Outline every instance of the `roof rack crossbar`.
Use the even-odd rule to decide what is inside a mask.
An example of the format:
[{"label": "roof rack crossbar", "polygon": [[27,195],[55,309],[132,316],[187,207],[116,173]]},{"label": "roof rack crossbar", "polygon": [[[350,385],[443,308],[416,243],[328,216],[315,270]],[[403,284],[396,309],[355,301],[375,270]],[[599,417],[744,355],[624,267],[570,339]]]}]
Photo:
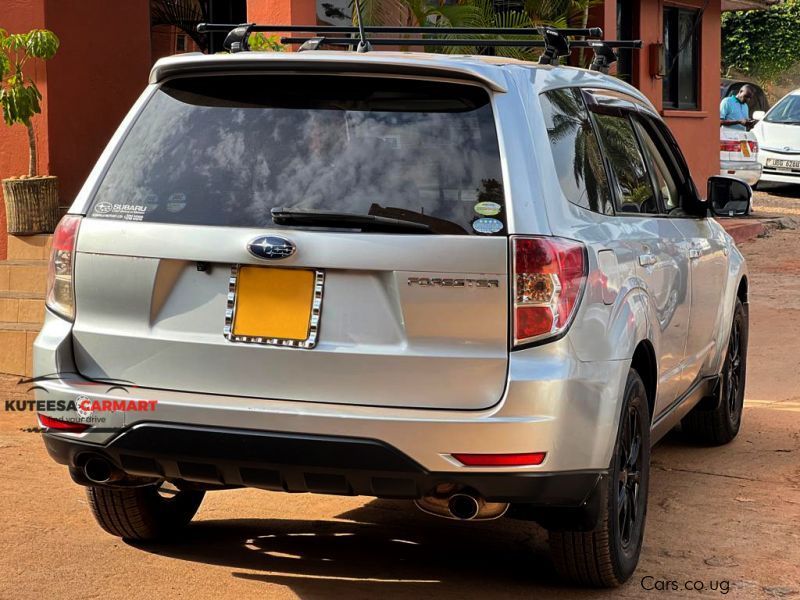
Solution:
[{"label": "roof rack crossbar", "polygon": [[[287,44],[301,44],[300,50],[316,50],[325,45],[356,47],[358,52],[366,52],[374,45],[407,46],[411,45],[545,48],[539,59],[539,64],[558,65],[561,57],[570,55],[571,48],[590,48],[594,50],[594,57],[590,69],[606,73],[617,58],[613,49],[637,49],[642,47],[641,40],[601,40],[603,33],[601,28],[558,28],[547,26],[532,28],[419,27],[363,26],[360,11],[360,1],[354,1],[358,26],[304,25],[263,25],[251,23],[235,24],[220,24],[202,23],[197,26],[198,32],[228,32],[223,46],[232,53],[250,50],[248,36],[253,32],[298,33],[304,35],[282,37],[281,42]],[[389,35],[414,35],[423,37],[391,37],[367,38],[366,33]],[[444,38],[436,36],[456,36],[460,35],[477,36],[468,38]],[[485,36],[513,36],[513,39],[483,37]],[[581,37],[585,39],[571,40],[567,37]]]},{"label": "roof rack crossbar", "polygon": [[[395,34],[451,35],[477,34],[492,35],[541,35],[542,27],[530,28],[488,28],[466,27],[412,27],[390,26],[364,26],[364,33]],[[249,31],[254,32],[297,33],[322,34],[341,33],[346,34],[360,32],[357,26],[332,26],[268,25],[252,24]],[[551,28],[563,35],[599,38],[603,33],[601,28]],[[202,23],[197,26],[198,32],[228,32],[245,24],[218,24]]]},{"label": "roof rack crossbar", "polygon": [[[373,45],[391,45],[395,46],[404,45],[455,46],[517,47],[546,48],[546,43],[541,39],[517,39],[513,40],[499,39],[479,39],[472,38],[466,39],[408,38],[371,38],[369,42]],[[319,40],[322,45],[334,45],[347,46],[358,43],[358,38],[297,37],[282,37],[281,42],[285,44],[302,44],[306,42]],[[641,41],[611,41],[604,41],[602,45],[611,48],[623,48],[632,49],[641,48]],[[590,40],[579,40],[570,43],[571,48],[596,48],[599,47]]]}]

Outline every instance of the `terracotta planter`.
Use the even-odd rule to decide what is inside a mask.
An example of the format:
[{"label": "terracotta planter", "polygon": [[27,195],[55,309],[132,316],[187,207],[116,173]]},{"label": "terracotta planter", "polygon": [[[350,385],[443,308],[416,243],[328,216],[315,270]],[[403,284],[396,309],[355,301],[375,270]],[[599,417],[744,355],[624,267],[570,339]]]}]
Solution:
[{"label": "terracotta planter", "polygon": [[7,232],[13,234],[27,234],[50,233],[54,231],[59,219],[58,194],[58,178],[54,176],[40,176],[36,177],[2,180],[2,186],[5,203],[7,220]]}]

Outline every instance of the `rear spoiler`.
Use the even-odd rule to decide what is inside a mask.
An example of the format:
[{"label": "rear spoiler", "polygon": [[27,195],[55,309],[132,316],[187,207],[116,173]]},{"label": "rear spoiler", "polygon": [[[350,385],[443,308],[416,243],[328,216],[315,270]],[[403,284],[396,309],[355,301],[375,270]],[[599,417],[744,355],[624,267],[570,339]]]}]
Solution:
[{"label": "rear spoiler", "polygon": [[151,70],[149,83],[158,84],[171,77],[206,73],[316,72],[339,74],[343,72],[400,75],[444,78],[482,84],[495,92],[507,92],[504,72],[491,65],[482,65],[431,54],[416,57],[400,56],[377,52],[364,54],[333,51],[329,52],[278,53],[245,52],[232,54],[203,55],[198,53],[180,55],[159,60]]}]

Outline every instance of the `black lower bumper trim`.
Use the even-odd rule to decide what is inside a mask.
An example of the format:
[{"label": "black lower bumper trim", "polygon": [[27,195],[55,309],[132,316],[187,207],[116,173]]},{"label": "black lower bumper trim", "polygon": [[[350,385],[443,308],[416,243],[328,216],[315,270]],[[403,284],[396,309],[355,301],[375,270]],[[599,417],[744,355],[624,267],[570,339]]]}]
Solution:
[{"label": "black lower bumper trim", "polygon": [[80,468],[89,456],[103,456],[132,478],[164,478],[211,487],[252,487],[282,491],[415,499],[429,493],[439,484],[450,483],[474,489],[488,501],[525,503],[535,506],[581,507],[586,504],[606,471],[580,471],[560,473],[531,473],[429,472],[399,450],[381,441],[359,438],[308,435],[164,424],[144,423],[123,431],[104,446],[44,433],[47,450],[56,461],[68,465],[77,483],[90,484],[81,475]]}]

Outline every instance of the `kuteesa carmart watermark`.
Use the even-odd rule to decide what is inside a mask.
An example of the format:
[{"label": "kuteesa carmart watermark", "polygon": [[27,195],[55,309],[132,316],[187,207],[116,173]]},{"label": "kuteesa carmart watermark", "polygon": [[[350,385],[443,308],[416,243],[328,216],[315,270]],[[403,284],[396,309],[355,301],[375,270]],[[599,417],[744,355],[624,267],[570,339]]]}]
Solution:
[{"label": "kuteesa carmart watermark", "polygon": [[33,400],[29,399],[6,400],[4,404],[5,412],[34,412],[40,414],[48,414],[59,413],[58,419],[66,422],[79,423],[90,425],[100,425],[106,422],[105,414],[113,412],[152,412],[156,410],[158,404],[158,400],[94,398],[85,395],[81,395],[69,400],[61,399]]}]

